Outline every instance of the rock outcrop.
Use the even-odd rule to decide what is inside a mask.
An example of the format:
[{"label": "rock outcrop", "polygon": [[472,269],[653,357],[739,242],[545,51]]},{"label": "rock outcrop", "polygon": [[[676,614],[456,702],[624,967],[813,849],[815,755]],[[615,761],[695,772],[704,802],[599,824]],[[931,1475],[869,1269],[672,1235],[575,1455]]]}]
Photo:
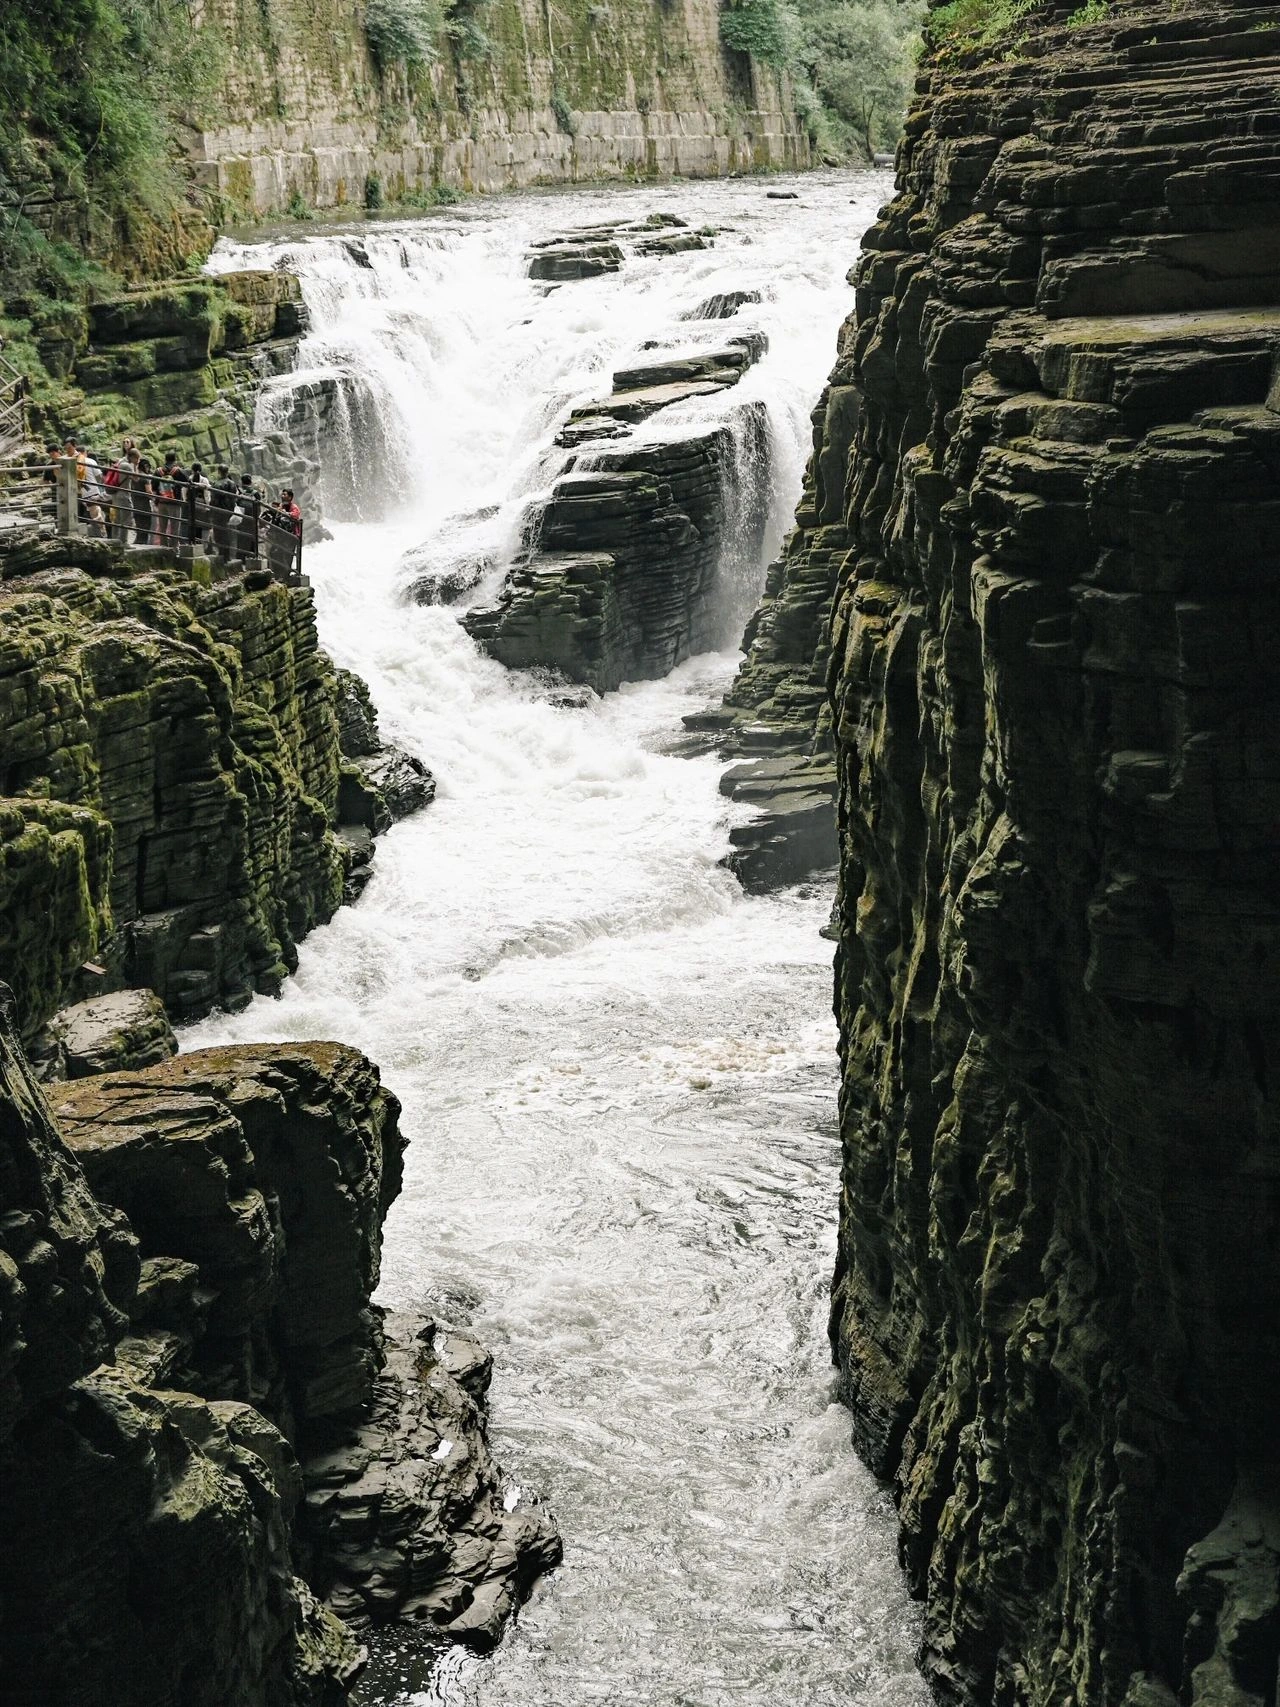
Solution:
[{"label": "rock outcrop", "polygon": [[953,39],[927,64],[899,158],[899,192],[868,235],[843,373],[857,396],[831,643],[841,865],[837,997],[842,1053],[843,1198],[832,1333],[859,1445],[896,1488],[907,1573],[925,1602],[924,1669],[941,1699],[976,1707],[1257,1707],[1274,1699],[1280,1643],[1280,1456],[1273,1421],[1280,1283],[1276,1220],[1280,990],[1280,665],[1280,402],[1273,379],[1280,350],[1279,26],[1271,9],[1219,0],[1072,9],[1068,3],[1009,9],[1009,33],[986,52]]},{"label": "rock outcrop", "polygon": [[671,405],[731,390],[768,347],[763,333],[749,330],[713,343],[694,344],[677,334],[643,364],[614,372],[609,396],[570,412],[556,443],[571,453],[546,502],[530,510],[524,530],[528,545],[502,584],[497,604],[468,610],[462,626],[497,659],[512,668],[549,670],[601,693],[626,681],[659,678],[688,657],[723,644],[732,625],[734,569],[760,560],[765,522],[767,427],[762,404],[747,401],[735,407],[720,424],[677,437],[645,439],[634,429]]},{"label": "rock outcrop", "polygon": [[[318,646],[311,589],[283,587],[259,569],[210,584],[208,566],[89,540],[52,540],[2,560],[8,578],[0,589],[0,971],[15,988],[20,1027],[29,1039],[62,1006],[124,985],[152,988],[176,1019],[245,1004],[253,992],[274,990],[296,962],[296,942],[340,904],[346,878],[368,861],[368,835],[395,815],[379,781],[404,805],[411,778],[368,769],[370,755],[348,762],[340,748],[335,670]],[[335,833],[347,805],[363,845],[345,850]]]},{"label": "rock outcrop", "polygon": [[61,1141],[6,1018],[0,1025],[0,1641],[5,1699],[16,1707],[91,1707],[108,1700],[132,1707],[168,1707],[181,1701],[203,1707],[338,1707],[361,1662],[355,1641],[292,1571],[289,1527],[299,1488],[285,1439],[248,1405],[218,1403],[139,1380],[127,1361],[112,1361],[148,1288],[125,1216],[96,1201],[74,1156]]},{"label": "rock outcrop", "polygon": [[6,1701],[140,1707],[340,1707],[362,1655],[339,1612],[363,1621],[417,1615],[443,1639],[490,1644],[539,1571],[560,1558],[555,1526],[529,1497],[505,1485],[488,1452],[483,1404],[490,1364],[474,1342],[410,1320],[385,1327],[369,1296],[377,1283],[383,1217],[399,1186],[402,1148],[395,1103],[364,1056],[332,1043],[207,1050],[146,1069],[88,1077],[53,1089],[51,1114],[8,1029],[0,1028],[0,1654]]},{"label": "rock outcrop", "polygon": [[[737,479],[740,462],[737,436],[730,426],[721,426],[685,439],[594,451],[586,470],[573,468],[559,479],[538,518],[533,551],[509,573],[496,606],[475,608],[462,618],[464,628],[498,660],[512,668],[551,668],[602,693],[630,680],[661,678],[680,662],[723,641],[727,614],[720,574],[726,550],[758,551],[763,524],[757,487],[743,491]],[[762,458],[765,432],[763,408],[745,404],[739,424],[756,457]]]},{"label": "rock outcrop", "polygon": [[713,733],[724,756],[738,760],[721,777],[722,794],[757,809],[753,819],[730,827],[731,852],[726,862],[748,889],[760,890],[794,882],[836,865],[838,849],[835,824],[836,764],[827,691],[830,622],[836,583],[851,544],[845,521],[845,473],[858,416],[857,395],[846,364],[855,323],[852,316],[840,332],[841,358],[813,414],[814,446],[793,531],[779,560],[769,566],[762,598],[742,637],[746,657],[720,707],[684,719],[690,730]]},{"label": "rock outcrop", "polygon": [[95,997],[59,1010],[27,1051],[39,1078],[48,1081],[81,1078],[108,1072],[157,1064],[177,1053],[178,1045],[163,1003],[152,990],[131,989]]}]

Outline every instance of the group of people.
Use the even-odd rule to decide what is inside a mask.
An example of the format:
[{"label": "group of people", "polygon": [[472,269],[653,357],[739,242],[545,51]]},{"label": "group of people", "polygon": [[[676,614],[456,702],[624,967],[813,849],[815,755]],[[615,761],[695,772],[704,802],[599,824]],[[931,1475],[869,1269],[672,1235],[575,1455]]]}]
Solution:
[{"label": "group of people", "polygon": [[59,468],[72,459],[76,467],[78,516],[90,534],[127,544],[161,546],[191,545],[224,562],[266,556],[274,572],[286,579],[298,564],[303,519],[291,488],[283,488],[276,502],[268,503],[247,472],[237,477],[221,465],[211,481],[198,462],[184,469],[175,450],[168,451],[158,469],[130,438],[124,439],[121,456],[104,470],[91,453],[69,437],[60,448],[51,445],[47,481],[56,482]]}]

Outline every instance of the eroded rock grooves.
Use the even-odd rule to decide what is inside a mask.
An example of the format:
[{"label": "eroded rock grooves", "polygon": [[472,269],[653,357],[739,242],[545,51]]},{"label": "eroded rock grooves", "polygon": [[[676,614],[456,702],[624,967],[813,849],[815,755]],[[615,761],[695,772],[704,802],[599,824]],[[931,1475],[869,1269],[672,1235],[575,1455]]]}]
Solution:
[{"label": "eroded rock grooves", "polygon": [[490,1644],[536,1574],[560,1557],[555,1528],[537,1506],[505,1489],[487,1449],[483,1403],[490,1365],[475,1343],[412,1320],[385,1325],[369,1299],[378,1279],[383,1218],[401,1183],[399,1108],[367,1058],[334,1043],[204,1050],[144,1070],[89,1077],[42,1097],[5,1018],[0,1025],[0,1323],[0,1461],[6,1522],[0,1527],[0,1650],[5,1656],[5,1699],[23,1707],[113,1701],[133,1707],[338,1707],[362,1662],[359,1646],[345,1623],[414,1614],[441,1637]]},{"label": "eroded rock grooves", "polygon": [[207,566],[182,564],[163,550],[127,552],[103,540],[43,540],[4,556],[0,611],[0,731],[4,760],[0,776],[0,963],[14,987],[20,1029],[42,1058],[57,1056],[56,1039],[38,1039],[40,1027],[62,1006],[122,985],[152,988],[176,1019],[247,1003],[253,991],[273,991],[296,963],[296,942],[367,878],[371,833],[432,798],[432,781],[418,762],[382,745],[365,692],[358,717],[346,703],[364,687],[338,675],[318,644],[311,590],[281,586],[261,567],[213,581]]},{"label": "eroded rock grooves", "polygon": [[1273,376],[1280,343],[1280,28],[1270,7],[1185,0],[1114,8],[1101,21],[1066,27],[1067,5],[1033,8],[1021,44],[927,68],[899,159],[899,193],[867,237],[845,373],[858,393],[832,636],[832,696],[840,785],[839,1015],[842,1035],[844,1195],[832,1332],[860,1448],[896,1485],[904,1562],[927,1607],[923,1665],[942,1699],[982,1707],[1273,1703],[1280,1643],[1280,1454],[1274,1424],[1280,1267],[1276,1235],[1280,817],[1280,415]]}]

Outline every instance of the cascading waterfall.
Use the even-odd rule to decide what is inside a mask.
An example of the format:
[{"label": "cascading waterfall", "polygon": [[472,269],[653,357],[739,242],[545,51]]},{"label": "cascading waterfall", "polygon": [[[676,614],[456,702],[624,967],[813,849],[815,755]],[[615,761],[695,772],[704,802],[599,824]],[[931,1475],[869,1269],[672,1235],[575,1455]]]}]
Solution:
[{"label": "cascading waterfall", "polygon": [[[220,248],[214,266],[286,265],[300,273],[314,322],[296,372],[267,392],[258,431],[283,430],[305,386],[336,387],[348,402],[318,443],[330,541],[306,553],[326,646],[369,681],[387,733],[432,765],[441,785],[437,804],[385,836],[364,898],[310,938],[282,998],[192,1028],[186,1041],[337,1036],[368,1051],[405,1104],[406,1188],[387,1225],[383,1301],[470,1325],[495,1350],[494,1437],[504,1463],[554,1505],[566,1539],[565,1567],[540,1588],[496,1656],[431,1655],[411,1626],[376,1634],[362,1703],[583,1707],[596,1702],[696,1707],[920,1707],[915,1619],[898,1577],[888,1502],[853,1456],[824,1341],[837,1198],[834,1037],[829,1012],[828,885],[748,899],[720,865],[728,835],[715,758],[680,756],[680,719],[728,685],[732,650],[575,708],[479,654],[448,606],[405,599],[409,582],[467,559],[485,592],[518,548],[530,506],[566,464],[553,440],[569,409],[606,394],[612,371],[660,351],[713,346],[746,323],[768,333],[769,353],[730,391],[662,412],[638,431],[664,437],[726,422],[738,435],[733,606],[760,586],[759,517],[771,549],[790,522],[836,329],[850,302],[844,274],[887,183],[873,174],[795,179],[796,201],[766,199],[777,179],[518,197],[410,224]],[[639,218],[656,208],[723,231],[707,251],[627,260],[621,272],[546,290],[523,276],[528,242],[604,218]],[[758,290],[738,325],[679,318],[716,292]],[[758,405],[765,431],[738,428]]]}]

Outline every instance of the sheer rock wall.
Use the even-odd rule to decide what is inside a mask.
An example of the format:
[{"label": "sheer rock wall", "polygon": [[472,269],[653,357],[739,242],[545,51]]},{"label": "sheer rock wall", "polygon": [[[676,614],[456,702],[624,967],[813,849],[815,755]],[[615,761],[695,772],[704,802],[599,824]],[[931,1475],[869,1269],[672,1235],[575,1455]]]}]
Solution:
[{"label": "sheer rock wall", "polygon": [[858,396],[831,641],[841,866],[837,998],[842,1054],[843,1199],[831,1330],[858,1444],[896,1489],[906,1570],[926,1605],[923,1665],[941,1699],[981,1707],[1257,1707],[1274,1702],[1280,1649],[1280,1454],[1273,1418],[1280,1335],[1280,1054],[1280,389],[1280,31],[1273,9],[1221,0],[1119,5],[1068,26],[1068,5],[1042,4],[990,52],[927,64],[898,161],[899,192],[867,237],[846,372]]},{"label": "sheer rock wall", "polygon": [[338,677],[318,643],[311,589],[282,587],[262,568],[213,581],[207,563],[180,563],[163,550],[125,552],[103,540],[49,540],[0,559],[7,578],[0,585],[0,975],[14,987],[20,1031],[30,1040],[58,1008],[88,995],[129,985],[155,989],[175,1019],[246,1003],[253,991],[274,991],[296,962],[296,943],[311,927],[330,918],[367,846],[346,845],[335,834],[346,806],[359,828],[382,828],[390,815],[364,757],[348,758],[341,748]]},{"label": "sheer rock wall", "polygon": [[438,186],[483,191],[644,175],[699,176],[809,164],[809,143],[780,75],[720,46],[717,0],[623,0],[609,8],[577,0],[550,9],[534,0],[463,1],[449,8],[452,27],[440,32],[435,61],[411,73],[394,63],[380,69],[362,27],[362,10],[334,0],[202,0],[201,22],[234,46],[218,61],[217,93],[190,134],[196,174],[234,217],[284,212],[296,198],[316,209],[362,204],[371,177],[386,200]]}]

